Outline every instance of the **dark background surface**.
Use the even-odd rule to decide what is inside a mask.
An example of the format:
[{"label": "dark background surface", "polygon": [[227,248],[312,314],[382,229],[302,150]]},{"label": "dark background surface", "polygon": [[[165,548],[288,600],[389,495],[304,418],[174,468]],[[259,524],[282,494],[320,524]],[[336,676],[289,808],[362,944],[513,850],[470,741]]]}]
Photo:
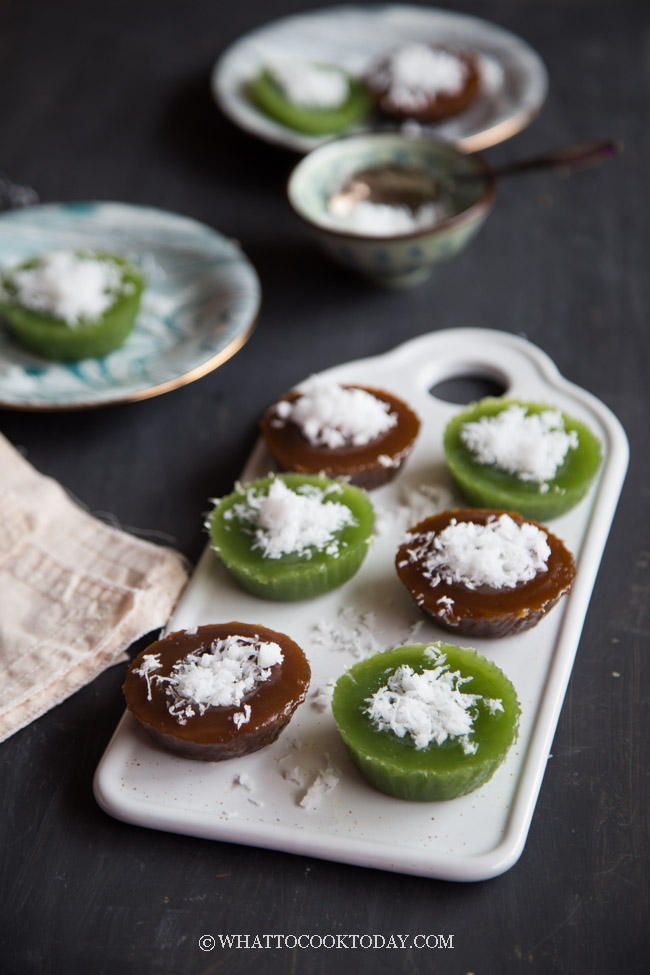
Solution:
[{"label": "dark background surface", "polygon": [[[648,371],[650,364],[648,226],[650,6],[634,3],[464,2],[447,7],[484,16],[520,35],[539,51],[550,71],[550,95],[541,116],[523,133],[486,154],[493,163],[582,139],[604,136],[622,139],[626,152],[612,163],[563,181],[544,173],[502,183],[494,212],[471,248],[419,289],[393,293],[376,290],[320,259],[285,206],[283,186],[295,157],[243,135],[218,114],[207,83],[213,62],[232,40],[269,19],[328,4],[281,0],[93,3],[4,0],[0,5],[0,174],[35,188],[41,200],[110,199],[159,206],[195,217],[240,240],[260,274],[264,298],[258,329],[241,352],[207,378],[154,400],[82,413],[45,415],[0,411],[0,429],[41,471],[57,478],[88,507],[144,534],[161,532],[194,562],[205,544],[200,522],[208,498],[229,491],[256,439],[256,421],[267,404],[296,381],[325,366],[390,349],[401,341],[442,327],[483,326],[523,334],[551,355],[563,374],[601,399],[620,417],[631,442],[631,466],[599,575],[526,848],[517,865],[496,880],[466,885],[427,880],[141,829],[115,821],[100,811],[92,796],[93,772],[122,713],[123,665],[117,667],[0,746],[0,815],[2,839],[0,968],[8,973],[219,972],[343,972],[538,973],[642,973],[650,957],[648,879],[649,682]],[[217,932],[302,934],[453,934],[454,950],[198,950],[199,936]]]}]

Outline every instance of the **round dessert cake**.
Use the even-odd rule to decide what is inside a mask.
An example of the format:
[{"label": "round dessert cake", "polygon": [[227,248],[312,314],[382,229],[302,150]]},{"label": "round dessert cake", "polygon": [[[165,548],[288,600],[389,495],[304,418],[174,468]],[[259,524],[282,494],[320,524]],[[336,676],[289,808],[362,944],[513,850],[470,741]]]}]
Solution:
[{"label": "round dessert cake", "polygon": [[470,106],[480,93],[480,79],[477,56],[473,52],[419,41],[414,41],[399,46],[388,52],[372,64],[366,74],[366,84],[371,97],[381,112],[394,118],[415,120],[425,123],[435,123],[457,115]]},{"label": "round dessert cake", "polygon": [[157,744],[183,757],[208,761],[219,761],[249,754],[273,742],[287,725],[296,709],[305,698],[310,680],[310,668],[302,649],[287,636],[258,625],[234,622],[201,626],[172,633],[143,650],[130,665],[123,688],[128,709]]},{"label": "round dessert cake", "polygon": [[144,283],[143,275],[135,266],[119,255],[94,252],[53,251],[23,263],[4,273],[0,281],[0,309],[16,340],[30,351],[51,360],[73,361],[105,355],[123,343],[133,327],[139,310]]},{"label": "round dessert cake", "polygon": [[396,556],[397,574],[423,612],[442,628],[475,637],[503,637],[535,626],[570,589],[576,574],[574,558],[561,541],[540,525],[517,514],[483,509],[467,509],[444,512],[426,519],[410,529]]},{"label": "round dessert cake", "polygon": [[600,467],[602,454],[600,442],[584,423],[569,417],[558,409],[544,404],[524,402],[515,399],[488,397],[468,407],[449,422],[445,430],[443,443],[446,462],[453,477],[463,494],[471,504],[516,511],[527,517],[545,521],[563,514],[575,506],[587,492]]},{"label": "round dessert cake", "polygon": [[474,651],[447,644],[402,646],[367,658],[351,667],[336,683],[332,704],[334,719],[354,764],[373,786],[396,798],[424,801],[453,799],[473,791],[488,780],[502,763],[517,734],[520,710],[514,686],[497,666]]},{"label": "round dessert cake", "polygon": [[386,391],[364,386],[337,384],[319,380],[307,385],[304,390],[289,392],[267,410],[260,424],[262,434],[269,451],[281,469],[313,474],[322,473],[330,477],[346,476],[350,482],[366,489],[376,488],[394,477],[411,451],[420,428],[420,420],[406,403]]},{"label": "round dessert cake", "polygon": [[324,135],[342,132],[361,120],[369,110],[370,102],[364,86],[347,72],[338,66],[305,62],[294,59],[267,65],[258,73],[249,85],[249,93],[252,100],[264,113],[289,128],[308,135]]},{"label": "round dessert cake", "polygon": [[357,572],[367,554],[374,523],[374,510],[364,491],[345,482],[294,473],[269,476],[238,487],[229,496],[217,501],[207,523],[213,546],[226,567],[240,585],[255,595],[275,600],[292,600],[312,598],[341,585]]}]

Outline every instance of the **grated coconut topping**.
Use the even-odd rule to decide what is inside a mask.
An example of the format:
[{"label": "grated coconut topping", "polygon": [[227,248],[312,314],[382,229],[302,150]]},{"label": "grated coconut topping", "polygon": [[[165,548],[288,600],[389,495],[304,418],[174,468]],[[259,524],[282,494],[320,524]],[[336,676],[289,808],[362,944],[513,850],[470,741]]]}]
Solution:
[{"label": "grated coconut topping", "polygon": [[[157,675],[151,676],[152,671],[161,667],[159,655],[145,655],[141,667],[132,672],[147,679],[150,700],[151,679],[167,685],[165,692],[170,699],[167,705],[169,712],[182,725],[197,714],[202,715],[211,707],[228,707],[239,706],[246,695],[250,694],[259,684],[269,679],[272,667],[283,662],[283,652],[278,644],[248,637],[233,635],[213,642],[206,652],[192,652],[174,665],[168,677]],[[250,720],[252,710],[250,704],[245,704],[242,710],[233,715],[233,721],[238,728]]]},{"label": "grated coconut topping", "polygon": [[418,544],[408,551],[409,560],[420,563],[424,577],[435,587],[442,582],[447,584],[460,583],[471,589],[484,585],[494,588],[513,588],[517,585],[532,580],[538,573],[547,571],[547,562],[551,552],[545,532],[529,522],[518,524],[507,513],[497,517],[491,517],[485,525],[472,522],[459,522],[454,518],[440,533],[431,532],[411,536]]},{"label": "grated coconut topping", "polygon": [[324,382],[314,382],[294,401],[281,400],[276,405],[277,416],[283,421],[294,423],[311,445],[332,448],[351,446],[361,446],[371,442],[395,426],[399,419],[391,412],[388,404],[362,389],[352,389]]},{"label": "grated coconut topping", "polygon": [[[452,672],[443,653],[438,652],[431,655],[435,666],[418,673],[406,663],[398,667],[383,686],[367,700],[367,713],[378,731],[392,731],[399,738],[410,737],[416,749],[420,750],[433,743],[440,745],[450,739],[457,739],[466,754],[475,754],[479,744],[470,740],[474,720],[478,712],[476,705],[482,699],[480,695],[464,693],[461,688],[471,677],[464,678],[458,671]],[[488,711],[493,712],[496,702],[492,701]]]},{"label": "grated coconut topping", "polygon": [[128,286],[124,284],[120,268],[110,261],[100,260],[90,254],[78,254],[66,251],[56,251],[45,255],[32,267],[19,269],[12,274],[11,283],[15,289],[15,300],[24,307],[45,314],[62,321],[71,328],[96,321],[111,307],[120,293],[125,293]]},{"label": "grated coconut topping", "polygon": [[234,505],[223,516],[228,519],[236,518],[243,524],[248,526],[253,535],[252,549],[259,550],[264,558],[278,559],[287,554],[295,554],[307,558],[311,557],[313,548],[335,557],[340,552],[340,540],[336,537],[342,529],[357,523],[350,509],[343,503],[325,499],[328,494],[340,491],[340,487],[336,484],[327,492],[308,484],[291,490],[281,478],[273,479],[267,494],[249,488],[244,500]]},{"label": "grated coconut topping", "polygon": [[146,681],[147,685],[147,699],[152,701],[151,687],[152,673],[161,667],[160,658],[160,654],[144,654],[141,663],[140,667],[132,671],[134,675],[143,677]]},{"label": "grated coconut topping", "polygon": [[478,420],[464,424],[459,437],[478,463],[492,465],[525,481],[539,482],[543,490],[548,490],[548,481],[554,478],[569,451],[578,447],[578,431],[566,431],[562,414],[559,410],[546,410],[541,413],[526,414],[526,407],[518,404],[513,404],[493,417],[483,417]]},{"label": "grated coconut topping", "polygon": [[384,64],[378,68],[374,76],[378,86],[385,90],[391,101],[405,111],[423,109],[430,100],[442,95],[454,94],[462,89],[467,75],[467,68],[463,61],[450,51],[433,47],[425,43],[415,42],[399,47]]},{"label": "grated coconut topping", "polygon": [[309,108],[324,109],[337,108],[345,103],[349,96],[350,88],[348,79],[345,74],[335,67],[294,60],[275,63],[268,71],[289,102]]}]

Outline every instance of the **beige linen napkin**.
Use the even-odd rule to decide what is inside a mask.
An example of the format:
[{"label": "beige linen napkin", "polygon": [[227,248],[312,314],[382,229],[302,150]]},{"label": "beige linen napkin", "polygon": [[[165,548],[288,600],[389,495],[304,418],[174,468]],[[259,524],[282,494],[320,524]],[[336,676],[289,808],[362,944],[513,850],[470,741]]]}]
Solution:
[{"label": "beige linen napkin", "polygon": [[184,560],[178,553],[112,528],[80,509],[57,482],[38,473],[0,434],[0,742],[88,683],[108,667],[126,658],[124,651],[139,637],[165,624],[188,578]]}]

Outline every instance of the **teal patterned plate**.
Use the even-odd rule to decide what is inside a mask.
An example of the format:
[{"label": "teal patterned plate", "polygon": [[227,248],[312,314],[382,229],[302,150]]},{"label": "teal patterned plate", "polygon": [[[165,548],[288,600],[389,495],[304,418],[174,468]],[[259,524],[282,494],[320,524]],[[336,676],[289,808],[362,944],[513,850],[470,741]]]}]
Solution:
[{"label": "teal patterned plate", "polygon": [[93,249],[121,253],[140,266],[148,280],[136,326],[123,346],[105,357],[72,363],[52,363],[25,352],[14,342],[6,326],[0,321],[0,407],[22,410],[84,409],[155,396],[200,378],[230,358],[245,344],[255,326],[261,300],[260,285],[256,272],[237,244],[209,227],[191,219],[162,210],[119,203],[94,202],[40,205],[0,214],[0,271],[32,256],[59,249]]}]

